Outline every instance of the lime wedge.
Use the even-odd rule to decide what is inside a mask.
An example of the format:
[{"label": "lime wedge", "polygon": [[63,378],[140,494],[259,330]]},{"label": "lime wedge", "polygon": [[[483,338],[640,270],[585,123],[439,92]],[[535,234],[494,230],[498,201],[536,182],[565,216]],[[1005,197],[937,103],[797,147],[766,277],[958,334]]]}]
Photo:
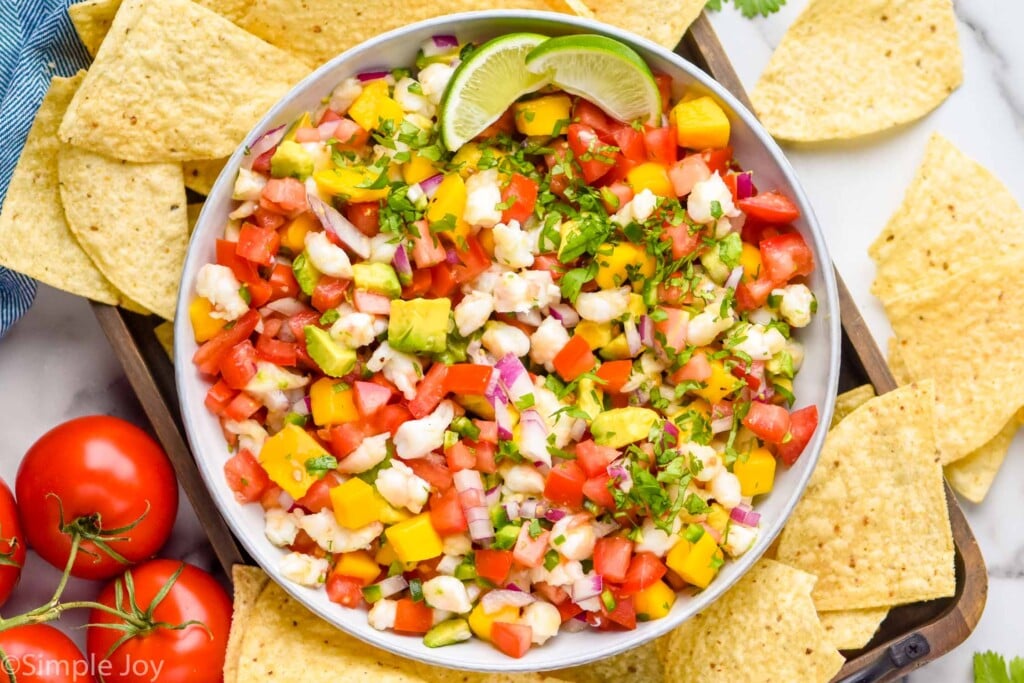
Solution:
[{"label": "lime wedge", "polygon": [[495,38],[483,44],[458,66],[446,89],[439,114],[443,142],[449,150],[455,151],[493,123],[521,96],[539,89],[548,83],[547,75],[532,73],[526,69],[525,58],[527,54],[549,38],[546,36],[530,33],[514,33]]},{"label": "lime wedge", "polygon": [[660,93],[649,67],[635,51],[614,39],[592,34],[582,34],[552,38],[541,44],[527,55],[526,62],[528,70],[539,75],[546,75],[554,85],[568,92],[582,97],[594,103],[607,113],[620,121],[631,122],[637,119],[657,125],[660,121],[662,109]]}]

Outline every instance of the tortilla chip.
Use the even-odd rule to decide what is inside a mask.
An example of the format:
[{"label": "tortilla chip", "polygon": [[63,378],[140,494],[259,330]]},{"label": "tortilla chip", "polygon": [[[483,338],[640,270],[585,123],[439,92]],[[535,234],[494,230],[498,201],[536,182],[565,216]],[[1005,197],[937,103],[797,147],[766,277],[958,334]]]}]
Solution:
[{"label": "tortilla chip", "polygon": [[944,467],[945,475],[952,487],[972,503],[982,503],[994,481],[996,475],[1006,457],[1011,444],[1021,424],[1019,419],[1015,415],[993,439],[969,455]]},{"label": "tortilla chip", "polygon": [[[568,0],[569,4],[582,16],[588,16],[639,35],[672,50],[678,44],[689,27],[700,15],[707,0],[677,0],[673,2],[670,10],[664,3],[652,3],[641,0]],[[579,6],[585,8],[586,12],[578,11]]]},{"label": "tortilla chip", "polygon": [[175,163],[157,164],[135,164],[71,147],[63,147],[59,154],[60,194],[69,228],[83,248],[103,274],[127,295],[161,317],[170,320],[174,317],[178,288],[188,242],[186,202],[181,166]]},{"label": "tortilla chip", "polygon": [[938,282],[946,283],[963,273],[977,269],[991,262],[993,245],[1006,252],[1024,249],[1024,211],[1004,184],[988,170],[967,156],[941,135],[933,133],[916,176],[908,188],[902,204],[883,231],[871,246],[868,252],[877,263],[877,274],[871,290],[887,305],[895,298],[912,290]]},{"label": "tortilla chip", "polygon": [[173,323],[169,321],[164,321],[154,327],[153,331],[154,335],[168,357],[173,363],[174,351],[174,342]]},{"label": "tortilla chip", "polygon": [[60,138],[76,147],[135,162],[159,162],[222,158],[231,154],[255,122],[309,70],[286,53],[259,40],[218,15],[187,0],[126,0],[116,15],[109,37],[104,41],[89,72],[73,100],[60,127]]},{"label": "tortilla chip", "polygon": [[267,42],[293,54],[311,67],[316,67],[364,41],[386,31],[411,23],[452,13],[485,9],[524,9],[571,12],[563,0],[492,0],[486,3],[479,0],[448,0],[438,3],[422,0],[381,0],[373,4],[371,11],[363,0],[254,0],[252,7],[239,25]]},{"label": "tortilla chip", "polygon": [[183,163],[183,170],[186,188],[205,196],[209,194],[227,160],[223,158],[219,159],[194,161],[187,161]]},{"label": "tortilla chip", "polygon": [[881,131],[922,117],[945,100],[962,83],[962,61],[952,0],[876,0],[868,3],[845,0],[814,0],[787,31],[752,93],[755,109],[761,120],[776,138],[794,141],[821,141],[851,138]]},{"label": "tortilla chip", "polygon": [[898,338],[894,336],[890,338],[888,346],[888,363],[892,374],[898,385],[904,385],[910,383],[913,379],[907,366],[899,351],[900,346]]},{"label": "tortilla chip", "polygon": [[232,569],[232,581],[234,590],[233,611],[224,667],[224,683],[236,683],[238,679],[238,667],[242,642],[249,620],[259,596],[270,581],[269,577],[259,568],[245,565],[235,565]]},{"label": "tortilla chip", "polygon": [[202,203],[191,203],[186,206],[187,216],[187,228],[190,236],[192,232],[193,232],[204,204]]},{"label": "tortilla chip", "polygon": [[55,77],[37,113],[18,163],[13,173],[0,217],[0,264],[59,289],[114,306],[124,302],[124,297],[101,273],[78,244],[68,227],[62,210],[58,182],[58,152],[60,145],[56,132],[64,112],[84,76],[80,74],[70,78]]},{"label": "tortilla chip", "polygon": [[866,609],[820,612],[819,617],[830,642],[840,650],[853,650],[862,648],[869,643],[890,610],[886,607]]},{"label": "tortilla chip", "polygon": [[554,675],[574,683],[623,683],[627,681],[650,683],[660,683],[666,681],[654,642],[638,647],[618,655],[582,666],[554,671]]},{"label": "tortilla chip", "polygon": [[872,385],[868,384],[857,387],[838,395],[836,401],[830,429],[834,427],[846,417],[859,407],[877,395]]},{"label": "tortilla chip", "polygon": [[806,491],[780,536],[779,560],[818,576],[813,598],[819,609],[827,611],[883,607],[949,596],[955,592],[954,551],[941,470],[935,443],[935,389],[931,381],[905,386],[871,400],[845,418],[829,434]]},{"label": "tortilla chip", "polygon": [[968,456],[994,438],[1024,403],[1024,383],[1019,382],[1020,362],[1020,339],[1024,338],[1024,317],[1018,314],[1024,307],[1024,289],[1016,284],[1024,265],[1024,250],[991,256],[987,264],[952,281],[941,281],[906,294],[889,303],[889,315],[898,343],[898,355],[906,365],[909,376],[934,378],[938,403],[936,409],[938,443],[943,465]]},{"label": "tortilla chip", "polygon": [[811,594],[815,581],[814,576],[772,560],[762,560],[716,602],[668,635],[666,641],[658,645],[667,680],[734,683],[738,681],[828,682],[841,668],[845,660],[829,642],[819,620]]}]

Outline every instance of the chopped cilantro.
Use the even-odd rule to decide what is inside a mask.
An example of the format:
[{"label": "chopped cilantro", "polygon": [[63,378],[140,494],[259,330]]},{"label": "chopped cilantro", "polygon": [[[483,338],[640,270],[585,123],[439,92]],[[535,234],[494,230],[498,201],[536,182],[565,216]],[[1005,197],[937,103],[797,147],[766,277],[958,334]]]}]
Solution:
[{"label": "chopped cilantro", "polygon": [[305,461],[305,468],[308,474],[319,478],[323,478],[330,471],[338,468],[338,461],[333,455],[324,455],[313,458],[310,458]]},{"label": "chopped cilantro", "polygon": [[329,309],[320,317],[319,321],[321,325],[330,325],[337,321],[340,316],[339,312],[335,309]]}]

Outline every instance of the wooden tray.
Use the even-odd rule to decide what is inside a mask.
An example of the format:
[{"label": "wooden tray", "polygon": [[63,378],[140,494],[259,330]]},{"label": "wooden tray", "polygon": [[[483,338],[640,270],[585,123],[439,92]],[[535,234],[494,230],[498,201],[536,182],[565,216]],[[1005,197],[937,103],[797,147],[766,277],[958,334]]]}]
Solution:
[{"label": "wooden tray", "polygon": [[[833,683],[858,683],[893,680],[953,650],[969,636],[980,619],[987,595],[987,571],[975,538],[948,484],[947,502],[956,549],[957,594],[949,598],[893,608],[868,647],[846,653],[847,661]],[[159,321],[105,305],[93,303],[93,309],[147,415],[155,433],[169,455],[180,482],[208,536],[218,561],[229,578],[233,564],[250,562],[222,518],[204,484],[184,435],[171,363],[152,331]],[[840,391],[870,382],[880,394],[898,386],[837,271],[843,333],[843,359]],[[712,76],[751,109],[750,102],[706,15],[702,15],[691,27],[675,51]]]}]

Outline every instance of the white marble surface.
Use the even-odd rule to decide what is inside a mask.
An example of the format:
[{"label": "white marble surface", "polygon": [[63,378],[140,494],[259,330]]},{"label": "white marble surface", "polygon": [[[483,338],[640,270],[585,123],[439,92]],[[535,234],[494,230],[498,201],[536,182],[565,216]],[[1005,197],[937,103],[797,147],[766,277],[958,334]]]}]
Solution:
[{"label": "white marble surface", "polygon": [[[1024,3],[1001,0],[966,0],[958,3],[962,47],[965,54],[965,83],[941,108],[921,121],[866,142],[789,150],[829,238],[833,256],[879,342],[884,343],[891,332],[879,305],[867,291],[874,271],[865,250],[897,205],[919,161],[929,134],[937,129],[1000,176],[1020,200],[1024,198],[1024,41],[1019,40],[1018,27],[1024,25]],[[142,422],[140,409],[86,302],[42,286],[35,306],[0,343],[0,475],[12,485],[19,460],[34,440],[55,424],[78,415],[107,413]],[[1024,487],[1024,438],[1018,439],[988,500],[981,506],[964,505],[990,568],[989,606],[977,631],[963,647],[912,676],[911,681],[969,681],[971,653],[988,647],[1009,654],[1024,655],[1019,623],[1024,607],[1024,535],[1019,520]],[[781,13],[767,20],[747,21],[728,8],[712,18],[745,84],[751,88],[781,35],[806,2],[792,0]],[[183,498],[175,534],[166,552],[208,567],[213,563],[195,519]],[[36,557],[29,564],[16,598],[4,609],[8,614],[47,595],[58,573]],[[92,595],[97,586],[76,581],[70,590],[74,596]],[[81,640],[81,629],[71,633]],[[81,623],[72,617],[66,625]]]}]

